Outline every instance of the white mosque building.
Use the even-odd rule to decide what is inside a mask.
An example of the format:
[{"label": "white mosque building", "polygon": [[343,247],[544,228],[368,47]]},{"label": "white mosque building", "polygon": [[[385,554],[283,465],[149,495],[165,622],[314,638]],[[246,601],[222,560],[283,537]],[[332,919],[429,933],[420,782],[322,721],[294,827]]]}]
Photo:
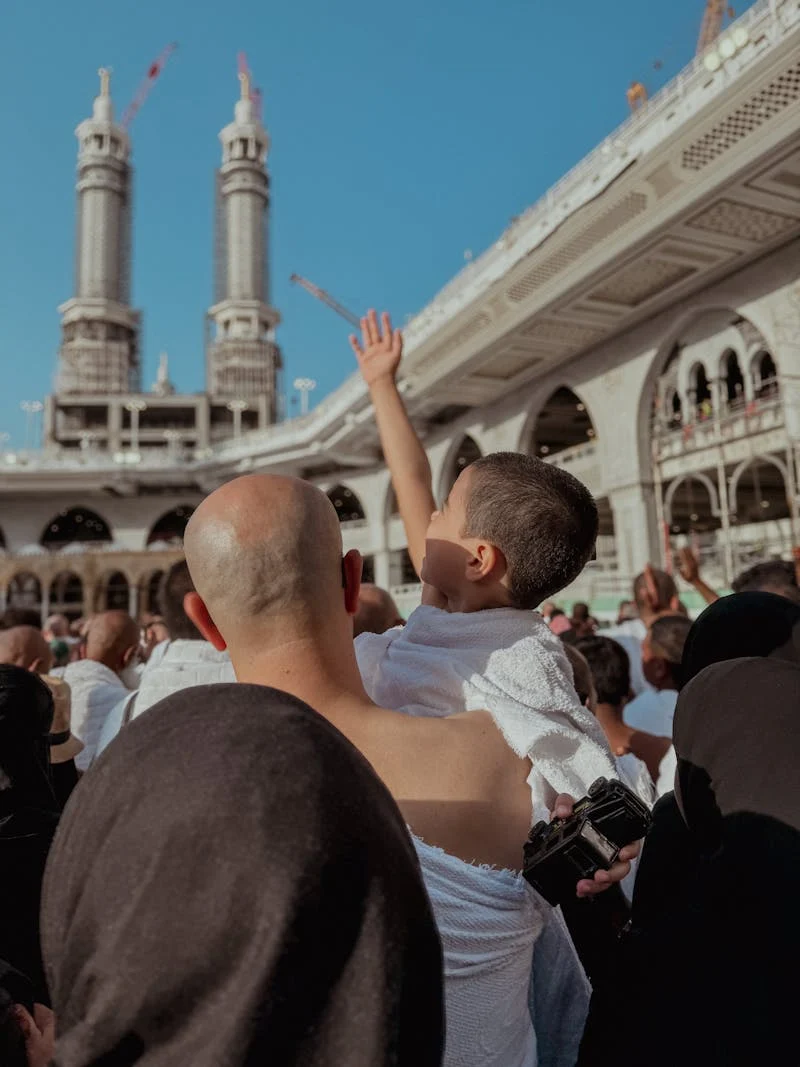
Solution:
[{"label": "white mosque building", "polygon": [[[460,470],[476,456],[499,450],[526,451],[573,471],[598,499],[602,524],[597,556],[565,599],[588,599],[598,613],[612,612],[647,559],[668,566],[674,549],[687,542],[699,549],[709,581],[726,587],[738,570],[761,558],[788,557],[800,538],[800,11],[796,0],[760,0],[711,47],[626,121],[506,230],[491,249],[467,265],[408,325],[401,388],[431,458],[437,494],[444,496]],[[327,491],[341,520],[346,547],[362,551],[369,576],[411,606],[418,595],[365,387],[354,375],[306,416],[278,422],[279,317],[269,298],[267,136],[244,81],[233,122],[221,132],[215,298],[210,310],[204,394],[181,394],[171,385],[164,363],[151,393],[141,391],[138,312],[130,306],[130,143],[115,119],[106,75],[91,117],[78,127],[78,239],[75,296],[63,306],[57,392],[45,404],[43,449],[0,454],[0,596],[6,603],[75,615],[109,606],[152,610],[160,572],[177,556],[186,520],[206,492],[243,472],[274,471],[306,477]]]}]

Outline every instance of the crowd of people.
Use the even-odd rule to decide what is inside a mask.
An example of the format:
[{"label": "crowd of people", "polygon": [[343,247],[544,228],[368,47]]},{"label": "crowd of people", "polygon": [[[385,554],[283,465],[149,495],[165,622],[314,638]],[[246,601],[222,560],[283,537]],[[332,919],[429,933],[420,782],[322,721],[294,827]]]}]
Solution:
[{"label": "crowd of people", "polygon": [[[413,561],[422,581],[422,604],[404,621],[387,591],[361,584],[361,558],[343,550],[339,523],[326,495],[308,483],[278,475],[247,475],[225,484],[200,503],[185,531],[185,556],[161,581],[158,616],[139,622],[116,610],[74,622],[8,609],[0,626],[0,1065],[14,1067],[128,1065],[222,1067],[270,1063],[343,1067],[547,1067],[766,1063],[793,1047],[791,966],[800,947],[791,880],[799,861],[800,590],[795,564],[766,561],[739,577],[733,595],[720,597],[703,582],[690,551],[679,559],[680,574],[710,605],[694,623],[688,618],[674,576],[646,566],[613,627],[603,628],[586,603],[559,610],[553,598],[577,578],[594,551],[598,511],[586,487],[558,467],[515,453],[488,455],[464,469],[441,509],[434,502],[430,466],[394,382],[402,355],[402,334],[371,312],[351,341],[370,395]],[[653,810],[650,832],[589,878],[579,878],[559,906],[547,902],[523,876],[523,845],[537,820],[565,819],[598,778],[618,779]]]}]

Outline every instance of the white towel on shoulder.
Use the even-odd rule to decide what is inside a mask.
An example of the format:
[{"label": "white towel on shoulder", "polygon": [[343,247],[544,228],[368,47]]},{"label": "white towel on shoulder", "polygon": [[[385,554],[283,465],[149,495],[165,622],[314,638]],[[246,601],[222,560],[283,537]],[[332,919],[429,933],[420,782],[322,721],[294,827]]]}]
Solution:
[{"label": "white towel on shoulder", "polygon": [[367,693],[377,705],[417,715],[444,717],[464,711],[488,710],[513,751],[532,760],[530,783],[537,817],[544,817],[555,795],[563,791],[579,799],[597,777],[616,778],[615,766],[602,729],[589,711],[580,705],[572,680],[572,671],[561,642],[537,613],[508,608],[454,614],[427,605],[414,610],[406,626],[382,635],[361,634],[354,647]]}]

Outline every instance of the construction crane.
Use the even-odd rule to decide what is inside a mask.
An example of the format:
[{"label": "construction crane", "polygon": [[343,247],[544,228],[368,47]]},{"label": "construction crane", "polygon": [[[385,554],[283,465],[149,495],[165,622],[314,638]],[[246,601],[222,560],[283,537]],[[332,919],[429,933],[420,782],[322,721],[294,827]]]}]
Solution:
[{"label": "construction crane", "polygon": [[120,125],[127,130],[144,102],[147,98],[152,88],[170,57],[177,47],[177,43],[170,43],[150,66],[133,99],[124,113]]},{"label": "construction crane", "polygon": [[338,302],[326,292],[306,279],[296,274],[292,274],[289,281],[300,286],[321,302],[325,304],[356,328],[360,328],[360,319]]},{"label": "construction crane", "polygon": [[[726,13],[730,20],[735,18],[735,9],[723,0],[706,0],[705,8],[696,50],[696,54],[701,56],[719,36]],[[628,104],[632,112],[639,110],[647,101],[649,93],[643,81],[634,80],[627,91]],[[653,66],[655,70],[661,70],[664,64],[663,56],[654,61]]]}]

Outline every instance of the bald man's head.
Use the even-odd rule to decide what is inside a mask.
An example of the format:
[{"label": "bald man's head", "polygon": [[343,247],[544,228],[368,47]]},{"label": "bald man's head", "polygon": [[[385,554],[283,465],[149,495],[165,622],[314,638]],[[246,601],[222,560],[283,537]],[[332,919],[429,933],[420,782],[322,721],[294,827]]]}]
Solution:
[{"label": "bald man's head", "polygon": [[131,661],[139,645],[139,627],[133,618],[123,611],[106,611],[92,617],[86,635],[85,658],[99,662],[116,672],[123,670]]},{"label": "bald man's head", "polygon": [[23,625],[0,631],[0,663],[19,666],[29,670],[33,669],[42,674],[48,673],[52,666],[53,659],[51,650],[41,631],[33,627]]},{"label": "bald man's head", "polygon": [[391,595],[385,590],[373,584],[362,584],[358,600],[358,609],[354,618],[354,638],[363,633],[382,634],[397,626],[403,625],[404,621]]},{"label": "bald man's head", "polygon": [[212,493],[194,512],[184,534],[184,548],[191,577],[216,626],[227,641],[252,633],[255,622],[278,618],[309,622],[325,618],[333,610],[343,611],[340,525],[332,505],[323,492],[301,480],[273,475],[252,475],[236,479]]}]

